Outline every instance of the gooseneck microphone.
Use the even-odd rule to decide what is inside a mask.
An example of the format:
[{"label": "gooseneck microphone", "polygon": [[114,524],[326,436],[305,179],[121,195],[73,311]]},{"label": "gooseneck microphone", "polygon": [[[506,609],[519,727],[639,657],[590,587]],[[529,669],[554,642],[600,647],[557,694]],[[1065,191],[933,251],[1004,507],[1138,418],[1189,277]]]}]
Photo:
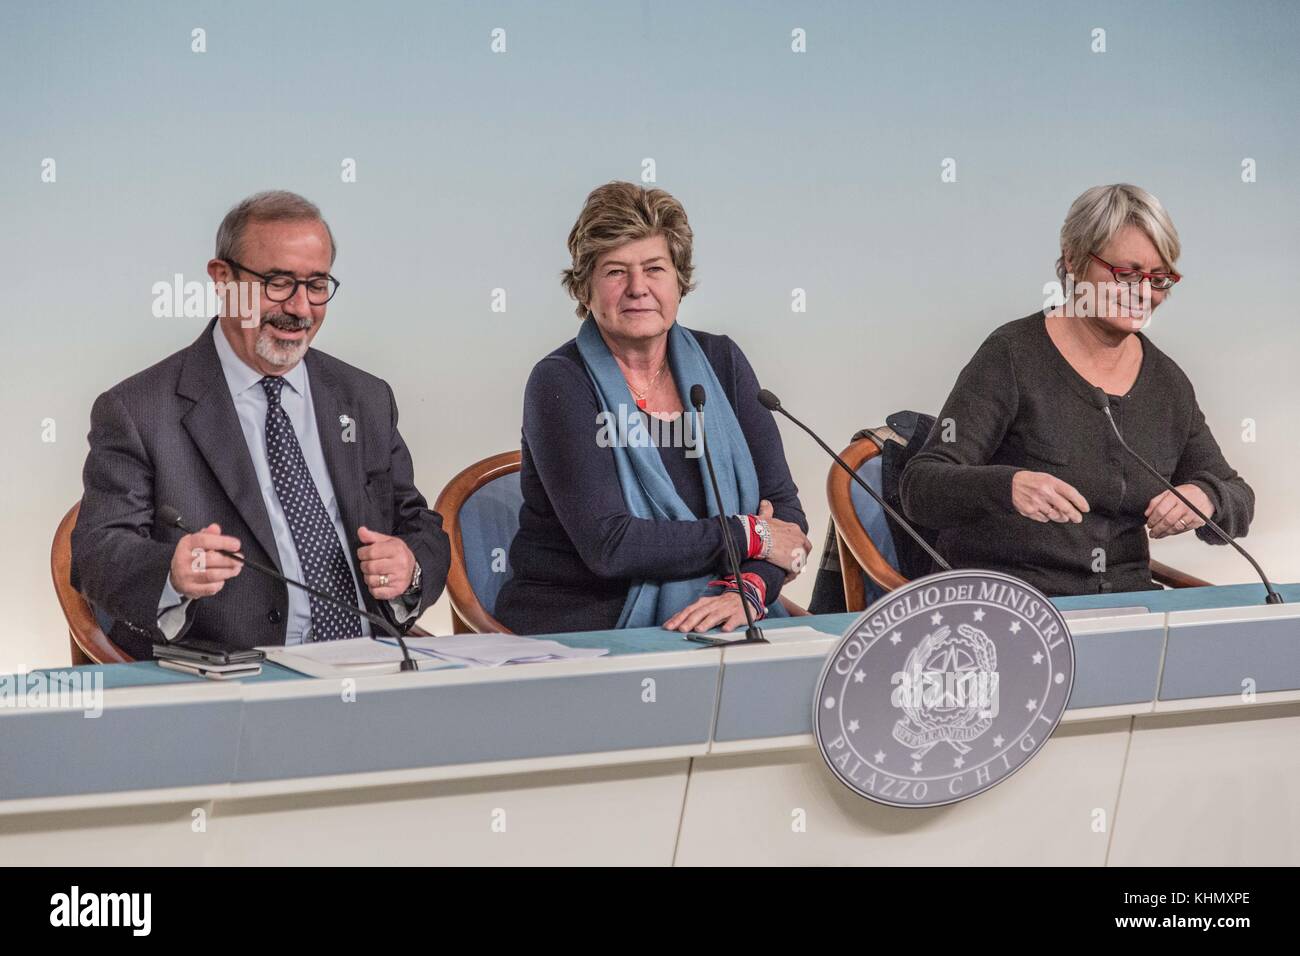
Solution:
[{"label": "gooseneck microphone", "polygon": [[686,640],[716,646],[727,646],[751,643],[768,643],[755,623],[751,609],[744,593],[739,560],[727,522],[714,467],[704,430],[703,413],[706,396],[704,387],[700,384],[694,384],[689,391],[690,402],[695,409],[700,443],[703,449],[706,466],[709,476],[725,549],[747,622],[746,635],[743,639],[729,640],[694,633],[686,635]]},{"label": "gooseneck microphone", "polygon": [[[905,530],[908,534],[932,559],[941,568],[946,571],[952,571],[951,567],[924,539],[914,528],[911,523],[890,506],[876,490],[871,487],[840,456],[806,425],[783,408],[779,398],[772,392],[766,389],[761,389],[758,394],[758,401],[769,410],[781,414],[807,433],[879,506]],[[877,447],[884,447],[875,436],[871,436]]]},{"label": "gooseneck microphone", "polygon": [[[214,549],[220,554],[238,561],[274,579],[301,589],[319,600],[339,609],[344,610],[363,618],[397,641],[403,654],[400,671],[413,671],[418,669],[399,631],[383,618],[341,601],[313,587],[286,577],[277,570],[247,558],[241,553]],[[157,509],[157,517],[164,525],[176,527],[187,534],[195,534],[194,530],[186,526],[180,513],[172,506],[164,505]]]},{"label": "gooseneck microphone", "polygon": [[1152,476],[1163,486],[1170,491],[1226,543],[1230,545],[1250,563],[1263,583],[1267,593],[1266,604],[1284,604],[1283,598],[1277,593],[1260,566],[1255,559],[1218,525],[1193,504],[1170,482],[1163,477],[1158,471],[1133,449],[1128,445],[1114,420],[1106,392],[1101,387],[1094,387],[1092,395],[1092,402],[1099,411],[1103,412],[1122,448],[1127,452]]}]

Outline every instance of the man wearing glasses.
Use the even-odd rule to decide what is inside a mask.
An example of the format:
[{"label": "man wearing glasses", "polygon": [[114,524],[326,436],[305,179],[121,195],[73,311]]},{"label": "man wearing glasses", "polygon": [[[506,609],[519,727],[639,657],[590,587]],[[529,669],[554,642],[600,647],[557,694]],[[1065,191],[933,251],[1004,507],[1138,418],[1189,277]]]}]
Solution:
[{"label": "man wearing glasses", "polygon": [[[345,602],[378,613],[405,631],[441,595],[449,565],[449,543],[441,522],[414,485],[411,457],[397,427],[397,406],[388,384],[311,347],[340,283],[330,274],[336,252],[333,235],[316,206],[296,194],[278,191],[255,194],[232,208],[221,224],[208,273],[218,285],[223,309],[193,344],[102,394],[94,404],[81,508],[72,538],[72,582],[112,624],[110,638],[132,657],[148,659],[155,640],[203,639],[238,648],[369,636],[368,622],[261,574],[241,574],[242,563],[218,552],[239,552]],[[155,516],[164,505],[177,509],[194,534],[167,526]]]}]

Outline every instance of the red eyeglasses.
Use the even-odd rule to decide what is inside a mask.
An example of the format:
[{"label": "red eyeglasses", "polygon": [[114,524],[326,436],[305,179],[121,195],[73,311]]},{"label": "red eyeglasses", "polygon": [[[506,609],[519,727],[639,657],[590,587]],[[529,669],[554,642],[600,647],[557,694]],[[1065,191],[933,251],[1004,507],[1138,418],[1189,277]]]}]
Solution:
[{"label": "red eyeglasses", "polygon": [[1090,254],[1091,258],[1095,260],[1109,270],[1117,282],[1132,285],[1138,284],[1145,279],[1150,281],[1152,291],[1166,291],[1183,278],[1179,273],[1170,272],[1149,273],[1130,268],[1117,267],[1107,262],[1094,254]]}]

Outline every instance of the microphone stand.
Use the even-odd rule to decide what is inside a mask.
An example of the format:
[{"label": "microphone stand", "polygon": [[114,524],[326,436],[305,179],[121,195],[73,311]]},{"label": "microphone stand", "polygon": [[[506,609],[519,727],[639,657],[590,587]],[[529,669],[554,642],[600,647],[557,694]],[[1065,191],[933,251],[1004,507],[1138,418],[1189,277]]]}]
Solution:
[{"label": "microphone stand", "polygon": [[1255,559],[1219,526],[1191,502],[1172,483],[1167,480],[1141,456],[1128,445],[1114,420],[1110,407],[1110,403],[1103,389],[1097,388],[1094,393],[1093,400],[1097,408],[1103,412],[1121,446],[1150,474],[1162,485],[1171,492],[1227,544],[1231,546],[1250,563],[1263,583],[1267,593],[1266,604],[1273,605],[1285,603],[1283,598],[1278,594],[1260,566]]},{"label": "microphone stand", "polygon": [[[764,389],[759,392],[759,402],[770,410],[781,414],[805,432],[899,525],[931,558],[943,571],[952,571],[951,567],[898,512],[889,505],[877,491],[873,488],[814,432],[806,425],[783,408],[778,398],[768,390]],[[872,434],[871,439],[881,449],[883,444]]]},{"label": "microphone stand", "polygon": [[704,399],[703,388],[695,385],[691,390],[692,402],[695,406],[697,426],[711,485],[724,545],[747,623],[744,638],[730,640],[702,634],[690,633],[685,636],[685,640],[717,647],[747,644],[764,644],[769,643],[755,623],[744,589],[735,545],[728,527],[716,475],[704,431],[703,417]]},{"label": "microphone stand", "polygon": [[[237,552],[214,549],[219,553],[274,579],[296,587],[321,601],[339,609],[348,611],[368,621],[396,640],[403,654],[400,671],[418,671],[417,663],[413,660],[400,632],[384,618],[341,601],[313,587],[286,577],[276,570],[263,565]],[[171,524],[187,534],[196,533],[184,523],[181,515],[169,509],[162,516],[165,523]],[[372,632],[371,639],[378,640]]]}]

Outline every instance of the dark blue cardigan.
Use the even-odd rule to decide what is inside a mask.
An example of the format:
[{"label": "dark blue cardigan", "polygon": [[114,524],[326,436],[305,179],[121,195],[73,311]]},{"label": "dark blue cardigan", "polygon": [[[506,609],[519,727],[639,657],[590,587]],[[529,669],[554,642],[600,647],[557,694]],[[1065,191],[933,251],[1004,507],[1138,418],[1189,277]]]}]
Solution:
[{"label": "dark blue cardigan", "polygon": [[[658,448],[678,493],[699,519],[692,521],[656,521],[632,517],[624,502],[612,450],[597,443],[599,400],[573,339],[536,364],[526,386],[523,413],[520,527],[510,551],[511,579],[501,588],[494,615],[515,633],[534,634],[614,628],[633,580],[669,580],[727,572],[722,532],[715,517],[708,517],[706,493],[698,459],[686,457],[684,448]],[[760,384],[742,352],[729,337],[688,330],[697,339],[735,412],[753,457],[761,496],[772,503],[776,517],[808,529],[773,416],[756,401]],[[763,576],[769,605],[777,599],[784,577],[782,569],[766,561],[744,560],[741,568]],[[727,522],[742,557],[747,551],[746,530],[734,519]],[[705,407],[706,436],[712,421]]]}]

